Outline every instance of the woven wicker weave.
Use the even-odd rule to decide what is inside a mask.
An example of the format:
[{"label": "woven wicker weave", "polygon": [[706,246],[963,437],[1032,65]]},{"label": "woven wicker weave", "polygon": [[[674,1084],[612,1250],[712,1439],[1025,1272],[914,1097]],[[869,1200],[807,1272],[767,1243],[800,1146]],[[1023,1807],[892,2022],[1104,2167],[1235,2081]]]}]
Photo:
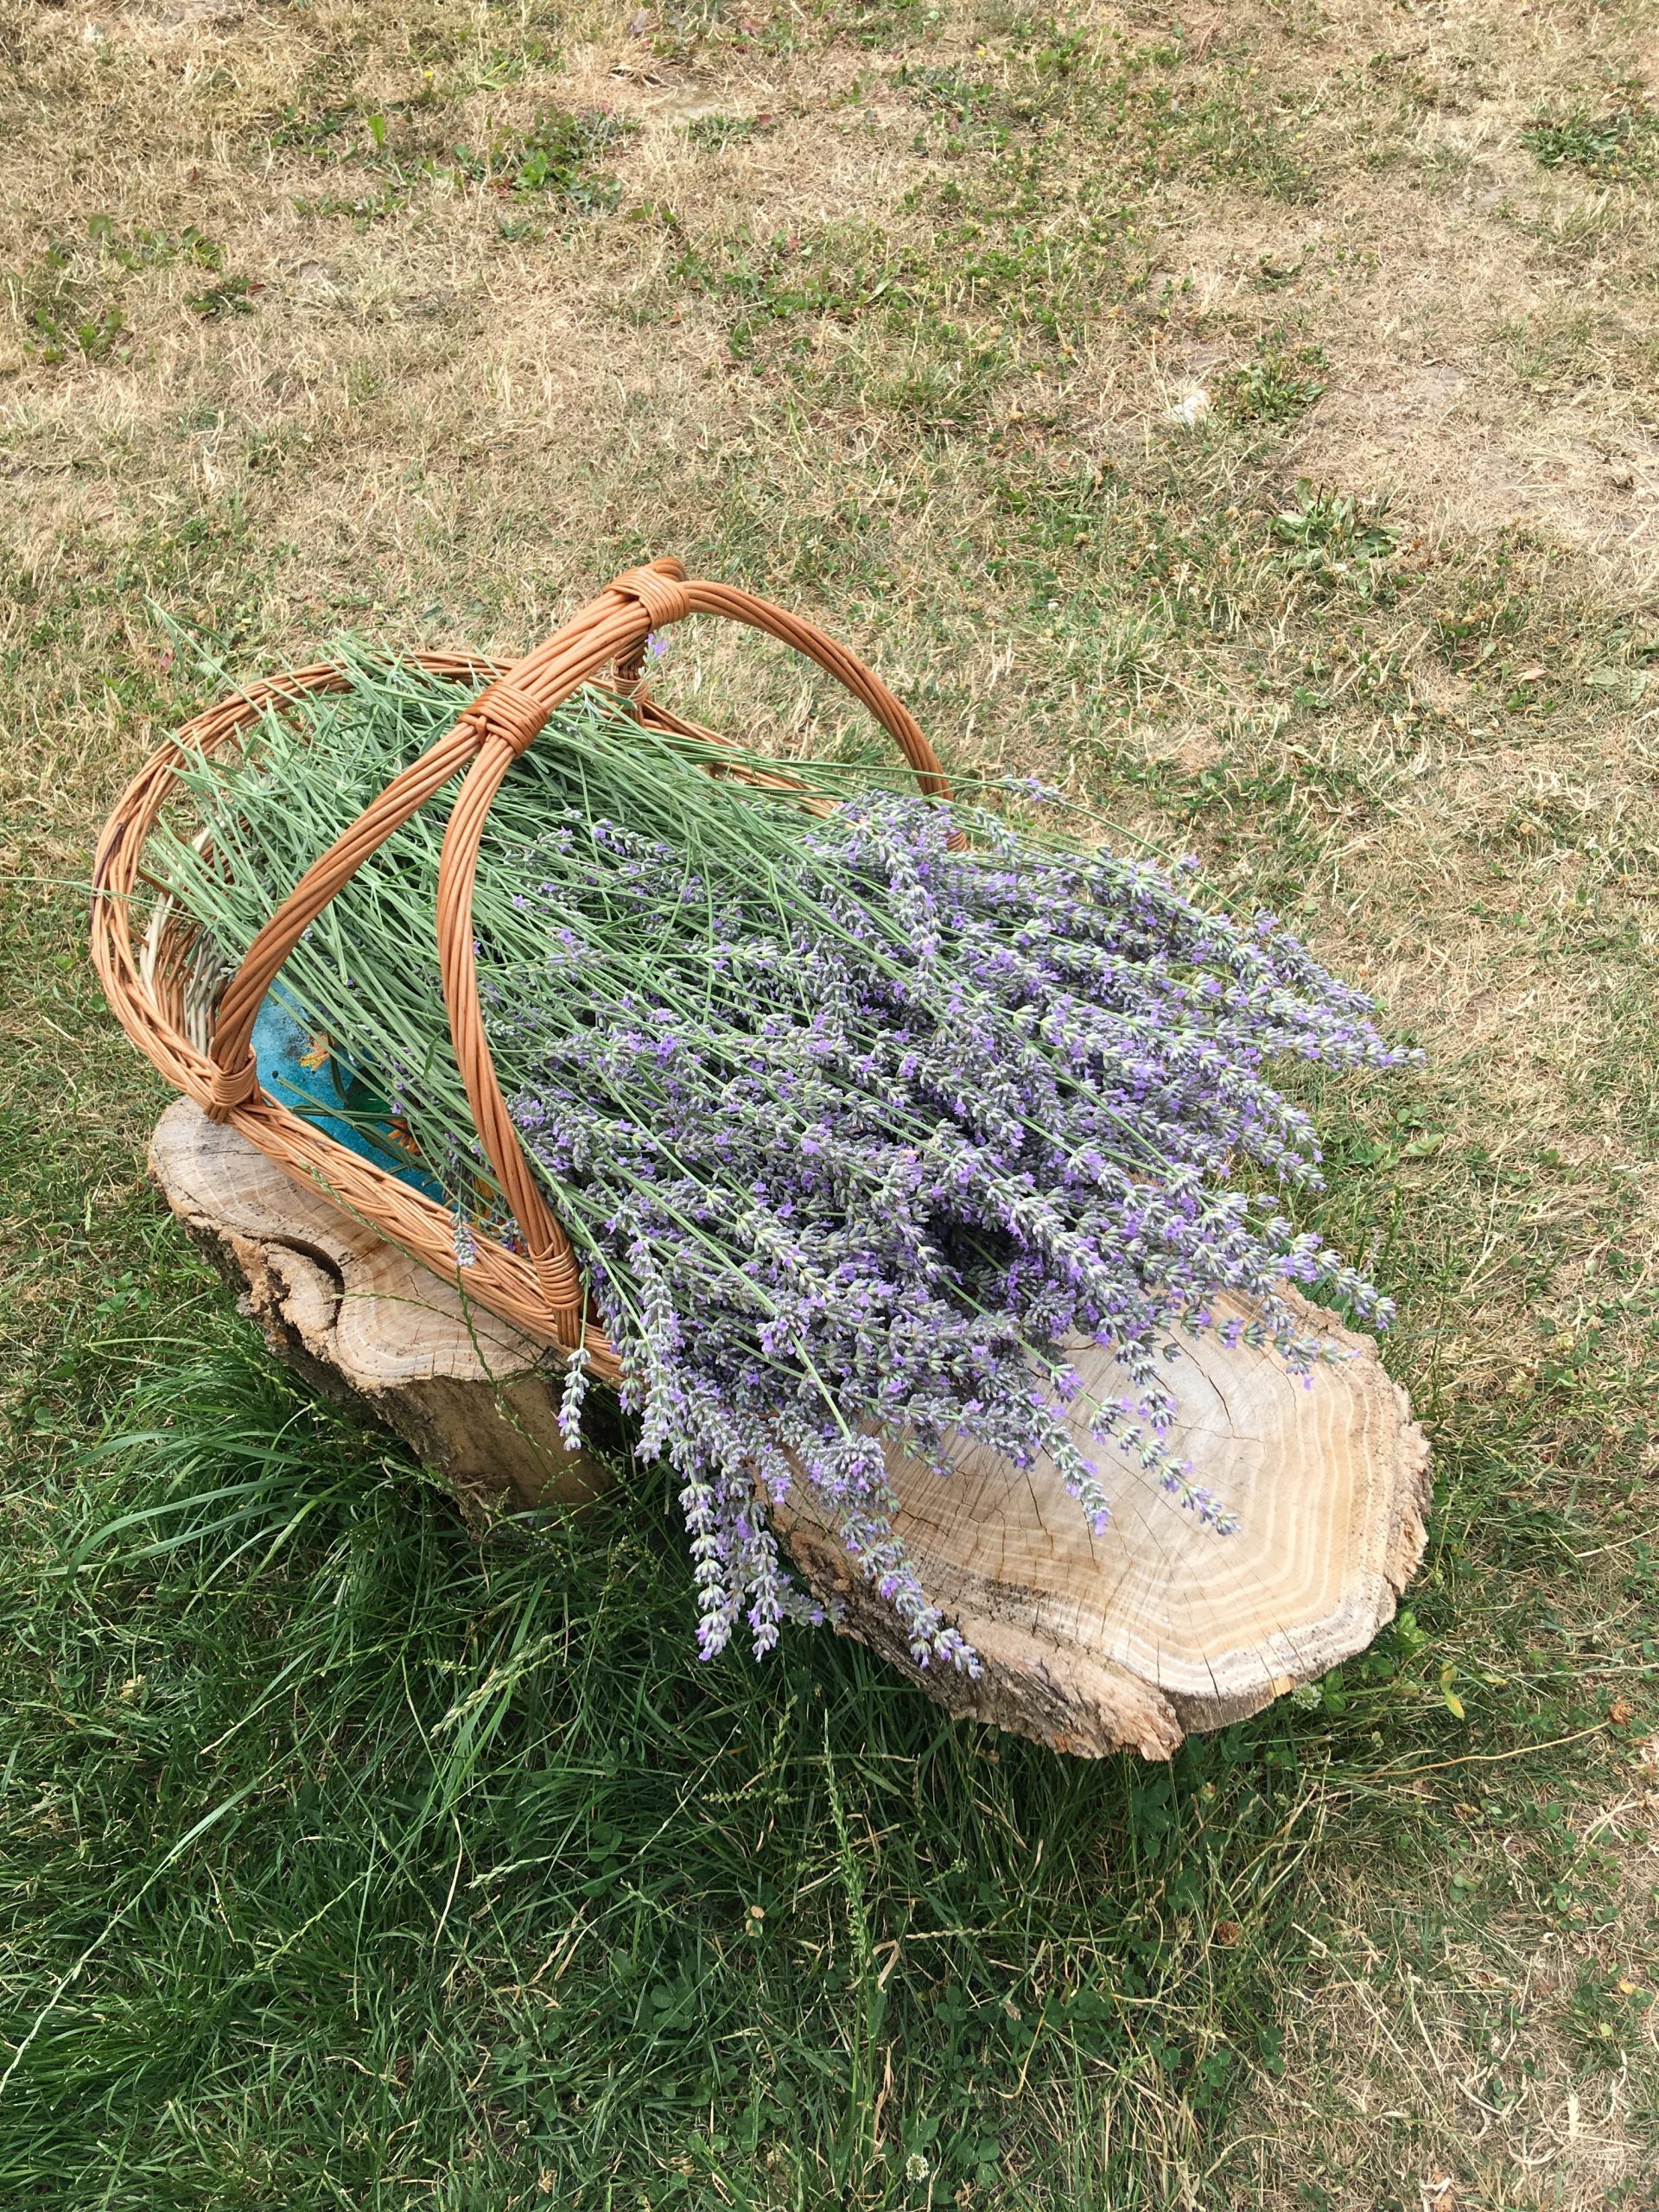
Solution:
[{"label": "woven wicker weave", "polygon": [[[711,737],[649,701],[640,679],[647,634],[694,613],[713,613],[766,631],[811,658],[869,708],[893,738],[927,793],[950,797],[936,753],[912,716],[866,665],[810,623],[737,588],[687,579],[681,563],[665,559],[626,572],[547,641],[511,668],[461,655],[415,655],[422,666],[446,676],[493,678],[443,737],[401,773],[304,876],[263,927],[214,1006],[199,930],[164,896],[136,943],[134,925],[145,842],[179,786],[177,744],[158,751],[123,796],[99,842],[93,877],[92,956],[108,998],[123,1027],[173,1084],[238,1130],[282,1167],[537,1340],[569,1350],[583,1339],[595,1372],[615,1376],[616,1357],[601,1332],[583,1323],[584,1300],[577,1260],[524,1153],[498,1083],[483,1027],[474,951],[473,887],[488,810],[509,769],[557,706],[609,664],[644,725]],[[483,1149],[518,1224],[522,1250],[481,1238],[463,1276],[457,1268],[450,1212],[334,1141],[262,1090],[250,1039],[267,992],[302,934],[373,851],[439,789],[465,771],[442,846],[434,921],[451,1038]],[[205,752],[229,744],[280,699],[346,688],[340,671],[323,663],[251,685],[194,719],[180,737]]]}]

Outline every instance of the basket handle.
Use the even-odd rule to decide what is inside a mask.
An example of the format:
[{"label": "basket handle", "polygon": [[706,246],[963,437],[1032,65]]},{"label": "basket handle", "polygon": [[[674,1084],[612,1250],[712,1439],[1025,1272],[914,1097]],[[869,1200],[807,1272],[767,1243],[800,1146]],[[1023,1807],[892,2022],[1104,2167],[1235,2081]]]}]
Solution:
[{"label": "basket handle", "polygon": [[948,801],[950,788],[936,754],[916,721],[868,666],[809,621],[734,587],[687,580],[682,563],[667,558],[626,572],[550,639],[490,684],[425,754],[404,770],[302,876],[256,935],[219,1003],[202,1103],[212,1119],[226,1122],[262,1096],[250,1039],[267,991],[308,926],[385,841],[461,770],[467,770],[444,837],[435,905],[437,944],[452,1039],[482,1146],[519,1228],[530,1267],[556,1341],[572,1347],[582,1341],[583,1294],[579,1268],[569,1239],[543,1196],[505,1108],[483,1028],[473,945],[473,890],[480,846],[490,806],[508,770],[557,706],[612,661],[637,670],[649,632],[694,613],[713,613],[767,632],[810,657],[869,708],[892,735],[926,792]]},{"label": "basket handle", "polygon": [[474,887],[482,836],[492,804],[513,761],[529,745],[550,713],[602,666],[614,659],[625,677],[636,676],[648,633],[694,613],[715,614],[764,631],[810,657],[870,709],[890,734],[926,793],[948,801],[950,789],[937,755],[916,719],[864,663],[811,622],[734,586],[688,579],[680,562],[666,558],[625,572],[570,623],[517,664],[468,711],[486,721],[487,731],[452,810],[442,852],[436,902],[438,949],[452,1042],[481,1145],[516,1220],[560,1342],[575,1345],[582,1336],[583,1295],[579,1268],[568,1237],[543,1195],[499,1088],[483,1026],[474,942]]}]

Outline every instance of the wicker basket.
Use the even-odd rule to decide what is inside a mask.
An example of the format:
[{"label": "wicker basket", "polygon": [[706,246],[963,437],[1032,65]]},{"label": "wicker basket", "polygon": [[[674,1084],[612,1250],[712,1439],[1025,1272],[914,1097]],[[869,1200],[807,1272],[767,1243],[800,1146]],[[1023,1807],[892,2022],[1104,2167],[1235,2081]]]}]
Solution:
[{"label": "wicker basket", "polygon": [[[454,653],[415,655],[423,668],[448,676],[492,679],[441,740],[402,772],[304,876],[256,936],[238,973],[223,986],[196,925],[164,894],[141,917],[144,844],[179,786],[177,747],[162,748],[124,792],[99,842],[93,877],[92,958],[121,1025],[174,1085],[240,1132],[287,1173],[373,1228],[433,1272],[460,1282],[450,1212],[285,1108],[262,1089],[250,1039],[266,995],[302,934],[372,852],[454,777],[466,771],[442,842],[434,923],[451,1038],[481,1146],[517,1224],[521,1249],[480,1238],[462,1283],[467,1296],[538,1340],[569,1351],[583,1340],[594,1371],[615,1377],[616,1357],[601,1331],[584,1323],[584,1295],[575,1255],[524,1153],[497,1080],[483,1027],[474,952],[473,885],[485,822],[504,777],[556,708],[607,664],[644,726],[722,741],[652,702],[641,680],[647,634],[693,613],[714,613],[766,631],[809,656],[869,708],[893,738],[926,792],[948,798],[949,788],[934,751],[912,716],[868,667],[810,623],[737,588],[689,580],[677,560],[627,570],[541,646],[511,667]],[[340,670],[323,663],[251,685],[195,718],[180,735],[206,752],[230,744],[276,701],[346,688]]]}]

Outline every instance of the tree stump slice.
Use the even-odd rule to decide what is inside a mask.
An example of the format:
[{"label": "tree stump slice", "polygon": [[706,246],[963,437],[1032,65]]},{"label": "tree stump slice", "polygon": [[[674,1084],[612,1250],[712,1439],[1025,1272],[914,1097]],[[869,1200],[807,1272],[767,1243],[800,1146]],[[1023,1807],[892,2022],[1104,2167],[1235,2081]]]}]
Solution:
[{"label": "tree stump slice", "polygon": [[401,1436],[429,1468],[452,1486],[470,1523],[481,1529],[505,1507],[591,1501],[609,1478],[598,1461],[565,1449],[557,1427],[558,1389],[541,1348],[385,1242],[378,1230],[340,1211],[316,1187],[292,1179],[231,1127],[213,1122],[191,1099],[178,1098],[164,1112],[150,1141],[149,1172],[175,1217],[236,1289],[276,1355],[329,1395],[363,1405]]},{"label": "tree stump slice", "polygon": [[[981,1677],[915,1667],[893,1615],[855,1571],[802,1484],[774,1516],[806,1585],[828,1606],[837,1628],[874,1649],[952,1713],[986,1720],[1077,1756],[1128,1748],[1166,1759],[1187,1735],[1244,1718],[1365,1647],[1388,1619],[1423,1553],[1430,1485],[1428,1444],[1370,1340],[1309,1305],[1309,1321],[1353,1355],[1301,1383],[1268,1355],[1194,1339],[1167,1373],[1182,1409],[1170,1445],[1242,1519],[1237,1533],[1220,1536],[1169,1501],[1137,1466],[1108,1460],[1114,1523],[1096,1538],[1046,1460],[1023,1471],[981,1446],[963,1447],[946,1480],[890,1453],[901,1534],[925,1587],[981,1655]],[[450,1484],[474,1526],[524,1507],[589,1500],[607,1478],[600,1461],[565,1450],[556,1427],[558,1383],[543,1351],[272,1164],[247,1141],[181,1098],[164,1113],[151,1144],[151,1173],[174,1212],[245,1295],[274,1351],[328,1389],[364,1402]],[[1119,1395],[1113,1361],[1092,1345],[1076,1354],[1090,1395]]]},{"label": "tree stump slice", "polygon": [[[1024,1471],[984,1446],[965,1446],[946,1481],[897,1461],[892,1471],[904,1505],[897,1523],[930,1596],[974,1643],[985,1671],[977,1683],[937,1679],[915,1668],[887,1611],[855,1573],[804,1493],[788,1527],[791,1547],[815,1590],[839,1598],[844,1626],[955,1708],[1084,1756],[1130,1745],[1147,1757],[1169,1757],[1185,1736],[1244,1718],[1364,1648],[1389,1619],[1424,1549],[1430,1486],[1428,1446],[1403,1390],[1386,1376],[1373,1341],[1348,1331],[1328,1312],[1297,1300],[1308,1322],[1353,1356],[1302,1382],[1265,1351],[1229,1351],[1211,1336],[1188,1341],[1166,1376],[1181,1410],[1166,1444],[1242,1520],[1224,1536],[1173,1503],[1140,1467],[1109,1456],[1103,1463],[1114,1521],[1096,1537],[1046,1459]],[[1121,1395],[1130,1387],[1106,1353],[1084,1344],[1072,1355],[1090,1397]]]}]

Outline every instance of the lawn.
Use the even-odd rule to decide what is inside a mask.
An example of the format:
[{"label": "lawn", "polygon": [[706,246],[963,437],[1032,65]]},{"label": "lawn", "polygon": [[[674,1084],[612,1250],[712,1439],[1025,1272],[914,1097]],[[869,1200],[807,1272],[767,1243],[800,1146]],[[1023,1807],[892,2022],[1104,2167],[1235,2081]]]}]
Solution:
[{"label": "lawn", "polygon": [[[1659,1001],[1659,44],[1636,0],[1262,0],[1035,14],[1007,0],[756,0],[646,10],[386,0],[72,0],[0,9],[0,837],[6,1701],[0,2188],[17,2205],[138,2208],[940,2208],[1407,2212],[1659,2205],[1659,1508],[1654,1503]],[[1293,920],[1427,1058],[1321,1096],[1332,1188],[1313,1213],[1400,1301],[1386,1357],[1433,1433],[1439,1479],[1429,1558],[1397,1621],[1363,1659],[1161,1766],[1071,1764],[939,1711],[827,1631],[702,1669],[669,1478],[648,1473],[583,1518],[475,1542],[396,1446],[301,1392],[155,1205],[142,1162],[162,1093],[105,1014],[83,953],[88,848],[124,776],[206,694],[186,630],[252,672],[308,658],[340,626],[399,643],[522,651],[624,564],[663,551],[813,613],[874,660],[956,762],[1038,771]],[[778,743],[848,709],[775,650],[709,625],[677,632],[663,691]]]}]

